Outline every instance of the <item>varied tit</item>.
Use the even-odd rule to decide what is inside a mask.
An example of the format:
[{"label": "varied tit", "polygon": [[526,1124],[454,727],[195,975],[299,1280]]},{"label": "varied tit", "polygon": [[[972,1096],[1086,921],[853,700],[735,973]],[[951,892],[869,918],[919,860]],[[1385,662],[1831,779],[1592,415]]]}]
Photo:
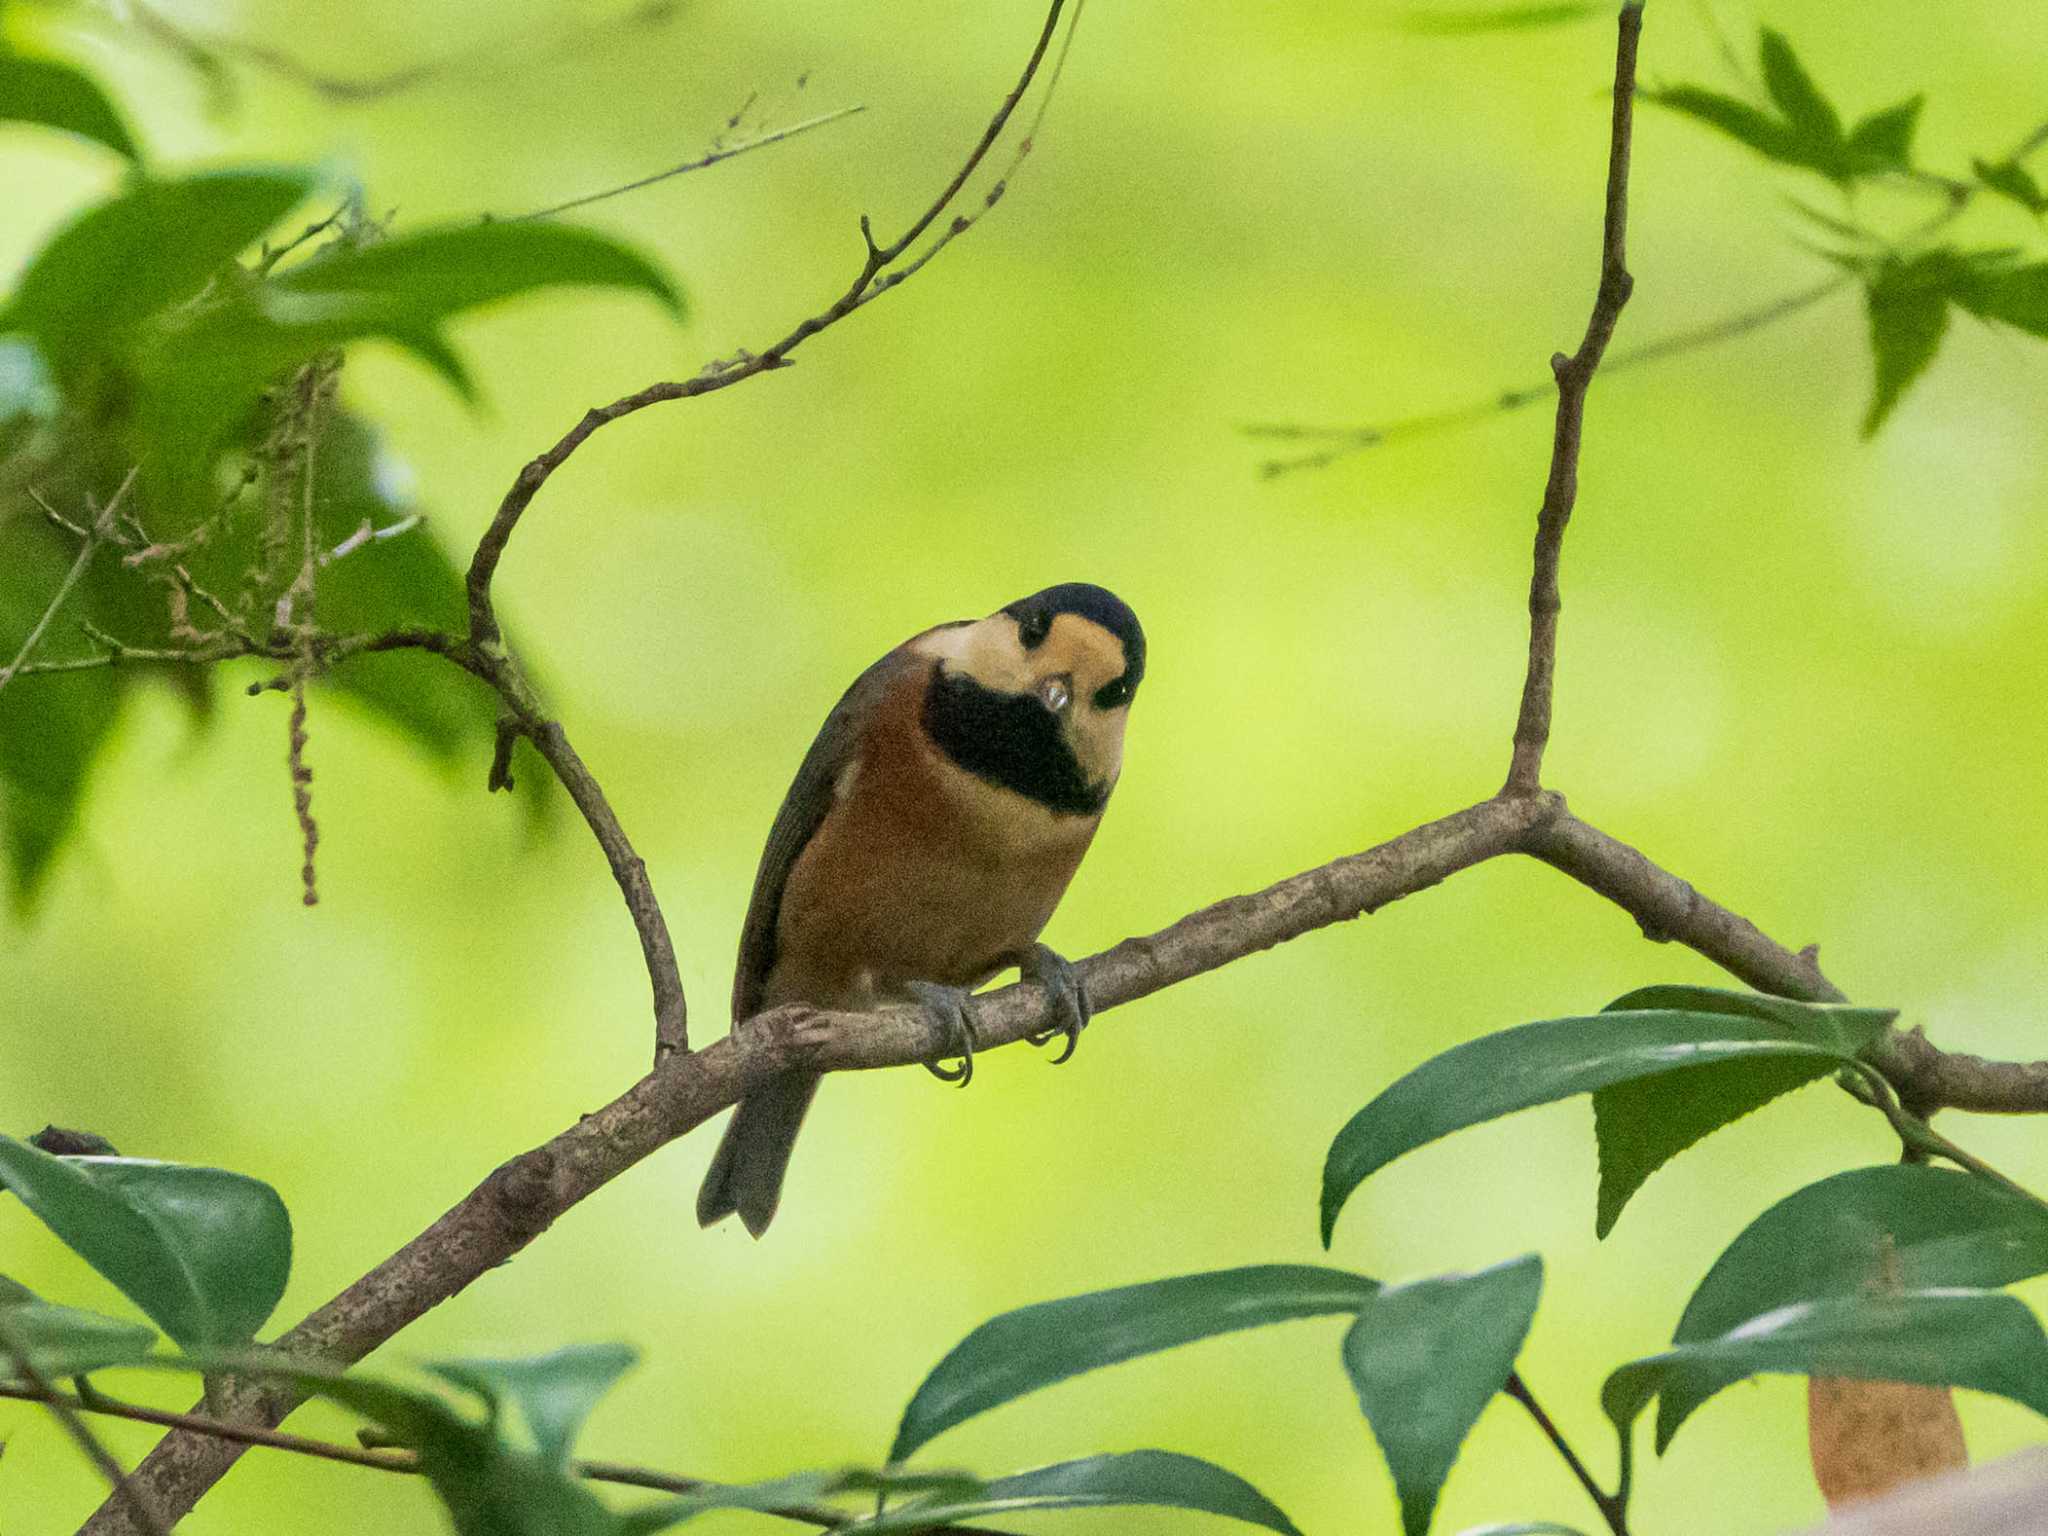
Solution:
[{"label": "varied tit", "polygon": [[[861,675],[832,710],[805,758],[769,833],[743,930],[732,1003],[735,1023],[787,1002],[854,1011],[918,1002],[940,1017],[961,1067],[932,1071],[963,1083],[970,1073],[974,1039],[967,995],[1009,966],[1047,987],[1059,1020],[1033,1042],[1065,1036],[1064,1062],[1089,1018],[1088,1000],[1070,964],[1036,941],[1081,862],[1119,775],[1128,708],[1145,669],[1145,639],[1133,611],[1101,587],[1072,582],[1046,589],[983,618],[939,625],[898,646]],[[750,1094],[737,1107],[699,1194],[698,1218],[706,1226],[736,1211],[757,1238],[775,1214],[794,1139],[819,1082],[815,1074],[792,1074]]]}]

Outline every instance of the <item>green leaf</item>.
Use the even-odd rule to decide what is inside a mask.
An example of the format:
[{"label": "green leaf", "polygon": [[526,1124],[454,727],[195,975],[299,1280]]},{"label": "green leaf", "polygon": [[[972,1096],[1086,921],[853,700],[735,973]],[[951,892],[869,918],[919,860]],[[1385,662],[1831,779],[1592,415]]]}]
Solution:
[{"label": "green leaf", "polygon": [[629,1536],[647,1536],[713,1510],[734,1509],[765,1513],[850,1493],[902,1492],[931,1495],[953,1502],[981,1495],[986,1486],[980,1479],[956,1472],[913,1472],[852,1468],[833,1473],[810,1472],[758,1483],[739,1485],[706,1484],[673,1500],[632,1511],[621,1517],[622,1530]]},{"label": "green leaf", "polygon": [[1584,1536],[1583,1531],[1551,1522],[1540,1521],[1497,1524],[1466,1528],[1458,1536]]},{"label": "green leaf", "polygon": [[1416,9],[1406,12],[1399,21],[1400,30],[1427,35],[1468,35],[1498,31],[1535,29],[1581,20],[1604,11],[1607,7],[1592,0],[1555,0],[1551,2],[1480,7],[1475,9]]},{"label": "green leaf", "polygon": [[0,119],[38,124],[95,141],[138,164],[142,156],[115,107],[90,76],[63,62],[11,52],[0,40]]},{"label": "green leaf", "polygon": [[1777,1308],[1719,1336],[1691,1342],[1621,1367],[1609,1376],[1602,1390],[1602,1405],[1624,1439],[1653,1395],[1661,1400],[1656,1444],[1661,1453],[1688,1415],[1730,1382],[1765,1373],[1831,1376],[1969,1388],[1998,1394],[2048,1415],[2048,1339],[2026,1305],[1994,1290],[1917,1289],[1893,1294],[1839,1296]]},{"label": "green leaf", "polygon": [[1981,319],[2001,322],[2037,336],[2048,337],[2048,261],[2016,266],[1979,260],[1952,292],[1955,303]]},{"label": "green leaf", "polygon": [[1813,151],[1824,155],[1843,142],[1840,117],[1798,60],[1786,36],[1771,28],[1762,28],[1760,33],[1759,59],[1767,91],[1783,115],[1794,136]]},{"label": "green leaf", "polygon": [[1904,171],[1910,169],[1912,144],[1925,96],[1918,95],[1872,114],[1860,122],[1848,136],[1847,147],[1856,171],[1865,174],[1876,171]]},{"label": "green leaf", "polygon": [[544,1355],[514,1359],[452,1359],[427,1363],[425,1369],[484,1398],[496,1421],[507,1399],[517,1404],[532,1434],[542,1463],[551,1468],[564,1468],[583,1423],[595,1404],[637,1360],[637,1351],[621,1344],[566,1347]]},{"label": "green leaf", "polygon": [[219,1348],[248,1340],[270,1315],[283,1291],[290,1265],[292,1229],[284,1206],[274,1190],[256,1179],[218,1169],[129,1159],[53,1157],[12,1138],[0,1136],[0,1180],[27,1208],[182,1346]]},{"label": "green leaf", "polygon": [[16,1375],[8,1350],[14,1347],[25,1349],[33,1366],[47,1379],[56,1379],[140,1361],[154,1350],[159,1335],[149,1325],[109,1317],[98,1313],[39,1301],[12,1281],[2,1282],[10,1291],[0,1297],[0,1320],[5,1326],[4,1344],[0,1344],[0,1380]]},{"label": "green leaf", "polygon": [[191,298],[313,190],[316,175],[307,169],[239,167],[196,174],[177,180],[135,182],[119,195],[85,212],[50,240],[30,263],[0,324],[0,330],[17,329],[35,336],[56,373],[65,378],[110,351],[132,326]]},{"label": "green leaf", "polygon": [[245,426],[268,384],[326,353],[363,339],[387,339],[416,355],[466,399],[475,398],[472,381],[442,332],[447,321],[463,311],[548,286],[604,286],[647,292],[678,313],[681,301],[669,280],[643,256],[605,237],[569,226],[535,223],[431,228],[370,245],[337,247],[252,286],[236,300],[210,309],[163,336],[145,361],[137,420],[141,441],[165,460],[158,500],[186,501],[230,438]]},{"label": "green leaf", "polygon": [[459,312],[545,287],[580,286],[621,288],[648,293],[680,317],[683,299],[669,279],[650,260],[607,236],[570,225],[536,221],[439,226],[404,234],[374,244],[333,249],[277,276],[275,286],[280,293],[344,299],[385,308],[387,313],[431,324]]},{"label": "green leaf", "polygon": [[1658,984],[1633,990],[1603,1007],[1603,1013],[1679,1010],[1755,1019],[1776,1024],[1790,1036],[1831,1045],[1840,1052],[1853,1057],[1869,1047],[1898,1016],[1898,1010],[1843,1003],[1815,1003],[1750,991],[1681,984]]},{"label": "green leaf", "polygon": [[1932,363],[1947,329],[1951,274],[1946,260],[1937,264],[1928,256],[1902,260],[1888,255],[1867,283],[1866,299],[1874,368],[1874,392],[1861,429],[1864,438],[1873,437],[1912,383]]},{"label": "green leaf", "polygon": [[1395,1479],[1406,1536],[1425,1536],[1440,1491],[1473,1424],[1509,1376],[1533,1318],[1542,1283],[1541,1259],[1531,1255],[1472,1274],[1450,1275],[1382,1289],[1365,1300],[1343,1344],[1343,1362]]},{"label": "green leaf", "polygon": [[1840,1064],[1830,1057],[1764,1057],[1729,1061],[1616,1084],[1596,1091],[1593,1101],[1600,1170],[1595,1234],[1603,1239],[1611,1232],[1628,1200],[1658,1168],[1709,1134],[1745,1116],[1776,1097],[1831,1074]]},{"label": "green leaf", "polygon": [[1971,168],[1983,186],[2011,200],[2035,215],[2048,211],[2048,197],[2025,166],[2015,159],[1995,163],[1974,158]]},{"label": "green leaf", "polygon": [[1684,85],[1658,88],[1643,88],[1639,93],[1643,99],[1703,122],[1770,158],[1781,162],[1804,165],[1796,135],[1780,120],[1742,100],[1704,87]]},{"label": "green leaf", "polygon": [[[1366,1177],[1405,1153],[1453,1132],[1524,1109],[1656,1075],[1738,1061],[1800,1061],[1826,1071],[1851,1059],[1893,1016],[1882,1010],[1810,1009],[1778,1000],[1689,989],[1676,995],[1697,1000],[1687,1007],[1614,1012],[1536,1022],[1471,1041],[1439,1055],[1398,1080],[1351,1119],[1333,1141],[1326,1160],[1321,1203],[1322,1236],[1327,1247],[1343,1204]],[[1747,1011],[1706,1011],[1737,1007],[1740,998]]]},{"label": "green leaf", "polygon": [[1312,1266],[1266,1265],[1203,1273],[1097,1292],[1031,1306],[998,1316],[969,1333],[927,1376],[907,1407],[887,1460],[898,1463],[941,1433],[986,1410],[1080,1373],[1216,1335],[1293,1319],[1352,1312],[1378,1288],[1373,1281],[1341,1271]]},{"label": "green leaf", "polygon": [[979,1496],[961,1499],[931,1498],[918,1500],[879,1516],[835,1528],[849,1536],[878,1536],[1040,1509],[1062,1510],[1110,1506],[1153,1506],[1207,1513],[1263,1527],[1286,1536],[1299,1536],[1289,1518],[1246,1480],[1202,1459],[1158,1450],[1143,1450],[1065,1462],[990,1481]]},{"label": "green leaf", "polygon": [[[1995,1288],[2048,1272],[2048,1216],[2032,1203],[1971,1174],[1910,1164],[1854,1169],[1798,1190],[1759,1216],[1720,1255],[1687,1304],[1673,1341],[1682,1344],[1727,1334],[1751,1319],[1795,1304],[1870,1290],[1879,1278],[1904,1289]],[[1670,1410],[1660,1410],[1660,1432],[1666,1440],[1677,1425],[1661,1423]]]}]

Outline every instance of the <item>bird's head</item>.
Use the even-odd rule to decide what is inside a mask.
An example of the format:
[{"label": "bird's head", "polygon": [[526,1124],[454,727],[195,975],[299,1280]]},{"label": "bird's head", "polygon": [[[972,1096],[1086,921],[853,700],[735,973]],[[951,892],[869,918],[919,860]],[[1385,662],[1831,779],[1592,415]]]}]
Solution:
[{"label": "bird's head", "polygon": [[1098,813],[1120,773],[1127,711],[1146,668],[1145,636],[1133,611],[1106,588],[1068,582],[1015,601],[983,619],[946,627],[933,633],[928,648],[939,657],[925,705],[925,723],[937,744],[962,767],[1064,813]]}]

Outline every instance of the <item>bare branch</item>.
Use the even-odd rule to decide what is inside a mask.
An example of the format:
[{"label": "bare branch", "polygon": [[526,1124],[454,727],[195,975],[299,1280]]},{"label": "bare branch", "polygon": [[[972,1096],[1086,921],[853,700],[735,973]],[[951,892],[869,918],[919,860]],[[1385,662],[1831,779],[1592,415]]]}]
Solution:
[{"label": "bare branch", "polygon": [[658,382],[601,407],[591,408],[559,441],[524,466],[503,498],[475,553],[467,575],[470,636],[486,653],[503,645],[490,587],[504,550],[523,513],[545,482],[592,434],[609,423],[656,404],[708,394],[788,364],[790,356],[804,341],[842,320],[887,286],[883,271],[945,211],[989,151],[1037,73],[1065,6],[1065,0],[1051,0],[1044,24],[1016,86],[1002,101],[985,132],[937,199],[894,243],[878,248],[864,220],[862,230],[868,251],[857,277],[832,305],[804,320],[763,351],[742,351],[731,359],[715,360],[688,380]]},{"label": "bare branch", "polygon": [[1620,11],[1599,286],[1587,328],[1578,350],[1568,358],[1560,354],[1552,358],[1558,397],[1550,470],[1538,521],[1529,602],[1531,629],[1528,663],[1506,789],[1511,794],[1535,794],[1540,786],[1541,763],[1550,730],[1558,617],[1561,607],[1557,574],[1563,539],[1576,499],[1585,396],[1634,285],[1626,266],[1627,196],[1635,94],[1636,58],[1642,18],[1641,0],[1628,0]]},{"label": "bare branch", "polygon": [[702,155],[659,172],[601,191],[584,195],[541,209],[504,218],[504,222],[519,222],[547,218],[642,189],[790,139],[864,110],[863,104],[853,104],[819,114],[781,128],[770,130],[741,141],[718,145]]}]

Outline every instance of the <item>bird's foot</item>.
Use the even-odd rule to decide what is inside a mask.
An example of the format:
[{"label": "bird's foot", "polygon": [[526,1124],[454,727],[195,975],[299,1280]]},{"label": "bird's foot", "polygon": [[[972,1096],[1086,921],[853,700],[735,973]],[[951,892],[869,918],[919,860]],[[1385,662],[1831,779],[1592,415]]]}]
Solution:
[{"label": "bird's foot", "polygon": [[[908,991],[939,1024],[945,1040],[933,1060],[922,1063],[926,1069],[942,1080],[966,1086],[973,1076],[973,1063],[978,1037],[968,989],[921,981],[909,983]],[[959,1065],[948,1069],[939,1062],[946,1056],[959,1056]]]},{"label": "bird's foot", "polygon": [[1052,1064],[1062,1064],[1075,1053],[1080,1035],[1092,1018],[1093,1007],[1084,982],[1073,964],[1044,944],[1034,944],[1020,965],[1020,977],[1045,987],[1057,1020],[1051,1027],[1025,1036],[1033,1044],[1041,1047],[1057,1037],[1063,1037],[1066,1043]]}]

